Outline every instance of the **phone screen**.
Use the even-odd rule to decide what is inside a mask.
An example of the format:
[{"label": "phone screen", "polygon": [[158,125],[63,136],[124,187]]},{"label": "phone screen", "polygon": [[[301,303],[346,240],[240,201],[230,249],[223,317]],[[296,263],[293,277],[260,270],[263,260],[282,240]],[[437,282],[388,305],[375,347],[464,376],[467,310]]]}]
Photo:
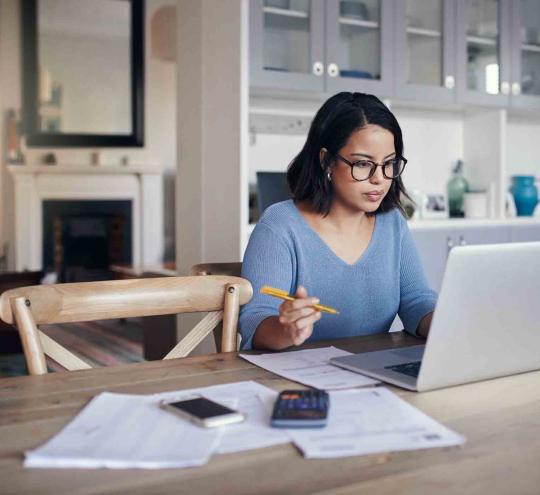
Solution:
[{"label": "phone screen", "polygon": [[170,403],[168,405],[183,411],[191,415],[201,419],[206,419],[227,414],[235,413],[235,411],[203,397],[186,400]]}]

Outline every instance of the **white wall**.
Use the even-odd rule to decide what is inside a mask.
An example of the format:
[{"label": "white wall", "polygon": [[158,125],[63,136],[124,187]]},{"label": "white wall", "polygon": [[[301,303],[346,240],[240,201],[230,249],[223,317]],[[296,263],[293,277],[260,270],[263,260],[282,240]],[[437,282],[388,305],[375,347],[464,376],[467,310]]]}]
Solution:
[{"label": "white wall", "polygon": [[[405,186],[410,189],[418,189],[428,192],[444,192],[451,171],[451,167],[457,159],[463,157],[463,121],[460,113],[439,111],[402,109],[393,110],[403,131],[405,157],[409,160],[404,178]],[[267,134],[257,133],[251,141],[249,149],[249,173],[250,183],[256,183],[255,173],[259,170],[272,171],[285,171],[287,166],[302,147],[306,139],[306,135]]]},{"label": "white wall", "polygon": [[20,70],[19,41],[18,2],[14,0],[1,0],[0,5],[0,138],[0,243],[10,242],[8,261],[9,268],[14,266],[13,254],[14,220],[12,213],[13,195],[13,186],[4,164],[4,159],[6,154],[5,129],[5,116],[7,108],[15,108],[20,109]]},{"label": "white wall", "polygon": [[[159,60],[151,57],[150,40],[150,19],[158,8],[165,5],[175,5],[175,0],[146,0],[145,100],[145,146],[141,148],[107,148],[100,150],[105,161],[118,163],[123,155],[127,155],[136,162],[153,161],[160,163],[164,167],[165,235],[166,254],[170,259],[174,259],[174,186],[176,166],[176,64]],[[21,109],[21,97],[19,17],[19,0],[0,0],[0,109],[2,116],[8,108]],[[0,226],[0,240],[13,241],[12,194],[12,187],[4,167],[5,151],[1,148],[1,188],[0,209],[3,222]],[[33,148],[25,151],[27,162],[37,161],[45,153],[52,152],[56,154],[59,163],[89,164],[91,148]],[[4,137],[5,133],[3,120],[0,124],[0,136]],[[11,256],[10,265],[14,264]]]},{"label": "white wall", "polygon": [[540,133],[540,116],[527,118],[510,117],[508,120],[507,133],[507,171],[509,176],[521,174],[524,175],[535,175],[540,179],[540,153],[539,149]]},{"label": "white wall", "polygon": [[450,176],[451,170],[457,159],[463,158],[463,119],[460,113],[453,112],[405,109],[397,108],[393,111],[402,129],[404,144],[404,154],[408,161],[407,167],[403,178],[405,185],[408,189],[418,189],[424,192],[445,192],[447,182]]}]

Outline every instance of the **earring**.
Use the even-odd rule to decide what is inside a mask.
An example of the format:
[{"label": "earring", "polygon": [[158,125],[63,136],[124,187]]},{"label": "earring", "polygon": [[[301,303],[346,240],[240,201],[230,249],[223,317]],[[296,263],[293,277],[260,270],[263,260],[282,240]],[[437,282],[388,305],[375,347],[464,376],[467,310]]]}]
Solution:
[{"label": "earring", "polygon": [[327,179],[330,183],[332,180],[332,175],[330,171],[328,171],[327,174]]}]

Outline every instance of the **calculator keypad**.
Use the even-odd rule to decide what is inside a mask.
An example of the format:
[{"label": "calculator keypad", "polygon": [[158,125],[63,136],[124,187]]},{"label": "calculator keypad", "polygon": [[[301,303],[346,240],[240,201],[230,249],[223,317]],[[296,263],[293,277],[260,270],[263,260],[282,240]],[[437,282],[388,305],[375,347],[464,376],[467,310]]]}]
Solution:
[{"label": "calculator keypad", "polygon": [[[305,390],[303,391],[285,391],[281,393],[276,405],[274,412],[274,417],[288,417],[292,419],[295,416],[304,419],[308,419],[312,414],[302,415],[302,411],[306,412],[317,413],[316,418],[326,417],[328,407],[329,399],[327,392],[320,390]],[[298,415],[291,413],[298,411]]]}]

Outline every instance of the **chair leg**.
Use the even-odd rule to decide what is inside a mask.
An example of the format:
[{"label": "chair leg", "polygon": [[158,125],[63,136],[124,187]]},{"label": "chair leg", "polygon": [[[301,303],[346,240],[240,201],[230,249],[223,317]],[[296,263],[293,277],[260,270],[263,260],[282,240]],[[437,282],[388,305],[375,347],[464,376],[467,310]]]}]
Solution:
[{"label": "chair leg", "polygon": [[23,297],[17,297],[13,302],[13,311],[17,328],[19,332],[29,373],[32,375],[39,375],[48,374],[45,357],[34,319],[29,307],[30,301]]},{"label": "chair leg", "polygon": [[223,320],[223,330],[222,337],[221,352],[232,352],[237,350],[237,326],[239,311],[239,289],[237,285],[233,284],[227,284],[225,291],[224,311]]}]

